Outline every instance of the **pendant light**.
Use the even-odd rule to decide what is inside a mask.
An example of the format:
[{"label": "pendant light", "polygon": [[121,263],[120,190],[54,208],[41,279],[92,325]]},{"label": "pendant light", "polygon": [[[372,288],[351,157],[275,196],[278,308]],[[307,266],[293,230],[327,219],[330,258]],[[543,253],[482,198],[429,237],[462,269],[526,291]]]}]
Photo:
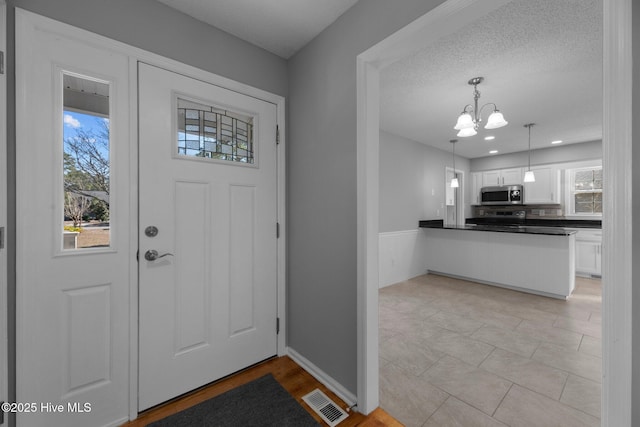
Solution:
[{"label": "pendant light", "polygon": [[450,186],[453,188],[457,188],[459,187],[459,183],[458,179],[456,175],[455,162],[455,143],[457,142],[456,138],[449,141],[451,142],[453,146],[453,173],[454,177],[451,181]]},{"label": "pendant light", "polygon": [[528,128],[528,169],[525,173],[524,177],[524,181],[525,183],[530,182],[535,182],[535,176],[531,168],[530,164],[531,164],[530,160],[531,154],[531,128],[536,124],[532,123],[528,123],[530,124],[525,124],[524,127]]}]

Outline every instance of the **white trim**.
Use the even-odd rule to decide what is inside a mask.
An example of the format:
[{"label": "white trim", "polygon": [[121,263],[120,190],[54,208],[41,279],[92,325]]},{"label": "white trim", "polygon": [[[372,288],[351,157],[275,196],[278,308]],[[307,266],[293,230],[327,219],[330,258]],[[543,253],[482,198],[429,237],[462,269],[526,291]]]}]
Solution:
[{"label": "white trim", "polygon": [[[286,127],[285,114],[285,98],[281,96],[212,73],[105,37],[16,7],[16,20],[18,15],[32,26],[68,38],[103,47],[129,56],[130,64],[130,105],[133,111],[137,112],[137,62],[142,62],[215,85],[274,104],[276,106],[277,124],[280,131],[280,142],[278,150],[278,168],[277,175],[278,221],[280,225],[280,237],[277,242],[278,262],[277,304],[280,321],[280,332],[277,336],[278,356],[286,353],[286,213],[285,132]],[[132,421],[138,414],[137,384],[138,360],[137,344],[138,332],[138,281],[137,268],[131,268],[130,308],[130,358],[129,362],[130,376],[129,398],[130,406],[129,414]],[[130,148],[132,180],[130,188],[131,212],[131,230],[137,230],[138,225],[137,198],[137,165],[138,156],[137,149],[137,118],[134,113],[131,118],[130,141],[136,141]],[[130,243],[131,253],[136,253],[138,248],[136,232]]]},{"label": "white trim", "polygon": [[287,354],[289,357],[317,380],[325,386],[351,407],[355,404],[357,400],[356,396],[345,388],[338,382],[303,356],[291,348],[287,347]]},{"label": "white trim", "polygon": [[603,141],[604,191],[606,195],[603,208],[603,257],[602,261],[603,293],[603,351],[602,424],[606,426],[632,426],[632,420],[632,222],[632,85],[633,81],[632,22],[632,0],[604,0],[603,89]]},{"label": "white trim", "polygon": [[378,293],[379,279],[378,275],[379,187],[379,72],[376,66],[358,56],[357,61],[357,384],[358,410],[367,415],[379,406],[378,310]]},{"label": "white trim", "polygon": [[[631,426],[632,336],[631,298],[632,292],[631,270],[632,266],[631,154],[632,22],[631,0],[604,0],[604,107],[603,138],[605,201],[604,209],[603,306],[603,379],[602,424],[609,426]],[[368,311],[375,310],[373,292],[377,292],[377,279],[370,275],[370,264],[377,258],[371,253],[377,253],[377,236],[371,229],[371,223],[377,223],[378,189],[374,187],[378,177],[378,165],[370,151],[378,148],[378,99],[379,87],[378,72],[380,68],[410,54],[422,43],[455,31],[509,1],[449,0],[358,56],[357,78],[358,90],[357,114],[358,200],[358,388],[359,404],[368,409],[377,402],[378,373],[367,368],[371,350],[371,340],[377,340],[377,327]]]},{"label": "white trim", "polygon": [[[465,171],[457,168],[455,168],[455,175],[459,177],[459,186],[457,190],[456,199],[454,202],[456,208],[455,215],[455,221],[454,225],[465,225],[465,219],[466,200],[465,195],[466,190],[465,179]],[[448,182],[448,174],[454,172],[453,167],[445,166],[444,187],[445,200],[444,207],[445,211],[443,212],[445,225],[449,225],[447,221],[447,214],[446,210],[448,205],[446,198],[447,192],[451,181]]]},{"label": "white trim", "polygon": [[[130,164],[130,172],[129,176],[130,182],[129,204],[130,210],[129,214],[130,221],[128,225],[134,236],[129,242],[129,249],[131,254],[138,254],[139,246],[138,237],[139,208],[139,196],[138,192],[139,186],[138,171],[139,163],[138,140],[138,65],[137,61],[129,59],[129,75],[131,76],[129,84],[130,91],[129,96],[129,108],[132,113],[130,119],[130,141],[136,141],[129,146]],[[138,370],[139,344],[138,311],[139,305],[138,268],[130,268],[130,281],[129,304],[130,308],[129,317],[130,326],[129,337],[129,420],[135,420],[138,415],[138,392],[139,374]]]},{"label": "white trim", "polygon": [[6,74],[7,70],[6,51],[6,5],[4,0],[0,0],[0,26],[3,30],[0,33],[0,51],[4,52],[4,74],[0,75],[0,177],[1,186],[0,184],[0,227],[4,227],[4,248],[0,250],[0,401],[8,401],[8,336],[7,313],[8,308],[7,299],[7,253],[8,249],[7,234],[7,211],[8,207],[7,200],[7,187],[6,182],[7,171],[6,154],[7,150],[6,139],[7,130],[6,123],[7,112],[6,105]]}]

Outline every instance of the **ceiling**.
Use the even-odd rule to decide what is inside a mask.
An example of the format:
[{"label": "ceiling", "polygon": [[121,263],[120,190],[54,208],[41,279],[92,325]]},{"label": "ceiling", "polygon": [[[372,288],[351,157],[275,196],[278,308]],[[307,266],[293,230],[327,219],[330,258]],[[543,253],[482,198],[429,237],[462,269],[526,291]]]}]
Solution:
[{"label": "ceiling", "polygon": [[320,33],[357,2],[357,0],[157,0],[171,7],[271,52],[286,59],[294,54]]},{"label": "ceiling", "polygon": [[[468,158],[489,156],[489,150],[498,150],[498,155],[527,150],[527,129],[522,126],[527,123],[537,123],[532,129],[532,148],[548,148],[553,140],[563,140],[562,145],[602,139],[602,0],[514,0],[477,20],[461,30],[431,42],[416,54],[393,63],[381,70],[381,89],[380,122],[382,130],[448,151],[452,150],[450,140],[456,138],[456,153]],[[157,0],[169,6],[285,58],[289,58],[358,1],[351,0]],[[453,129],[456,120],[465,105],[473,102],[473,87],[467,84],[469,78],[483,76],[485,81],[477,87],[481,93],[480,105],[489,102],[497,104],[510,125],[490,132],[480,128],[478,135],[469,138],[457,138]],[[486,123],[490,108],[486,108],[481,116]],[[483,140],[488,135],[496,136],[492,142]]]},{"label": "ceiling", "polygon": [[[498,150],[498,155],[527,150],[528,134],[524,124],[536,123],[531,132],[531,149],[551,147],[552,140],[563,140],[562,145],[602,139],[602,0],[514,0],[458,31],[433,42],[415,55],[396,62],[381,70],[381,89],[380,122],[382,130],[451,152],[450,140],[456,138],[456,153],[468,158],[489,156],[489,150]],[[453,127],[464,106],[473,102],[473,86],[468,85],[468,80],[476,75],[486,78],[477,88],[481,93],[480,106],[488,102],[496,104],[510,125],[491,131],[482,128],[491,110],[490,105],[483,110],[481,128],[475,137],[457,138]],[[488,135],[496,136],[492,142],[483,140]]]}]

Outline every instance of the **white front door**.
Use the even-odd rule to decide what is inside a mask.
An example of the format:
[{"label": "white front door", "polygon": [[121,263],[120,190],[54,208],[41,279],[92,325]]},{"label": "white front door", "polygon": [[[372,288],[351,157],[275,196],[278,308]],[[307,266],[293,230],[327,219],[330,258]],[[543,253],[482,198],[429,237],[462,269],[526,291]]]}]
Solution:
[{"label": "white front door", "polygon": [[[16,401],[23,405],[17,413],[17,426],[95,426],[118,425],[127,420],[129,412],[129,296],[131,280],[135,276],[135,254],[130,248],[132,230],[130,218],[130,133],[129,58],[103,46],[92,36],[72,37],[45,29],[36,22],[32,14],[16,10],[16,17],[17,214],[16,353]],[[77,213],[79,219],[75,229],[69,218]]]},{"label": "white front door", "polygon": [[139,249],[139,322],[139,410],[143,410],[277,354],[276,315],[277,311],[276,170],[276,108],[274,104],[241,94],[198,80],[141,63],[139,67]]}]

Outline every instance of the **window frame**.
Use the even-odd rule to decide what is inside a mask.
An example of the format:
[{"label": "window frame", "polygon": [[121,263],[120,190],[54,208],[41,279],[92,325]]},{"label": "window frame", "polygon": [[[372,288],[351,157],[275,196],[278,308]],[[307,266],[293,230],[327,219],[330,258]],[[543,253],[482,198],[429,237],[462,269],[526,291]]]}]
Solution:
[{"label": "window frame", "polygon": [[574,217],[578,217],[582,219],[592,218],[597,219],[602,219],[602,212],[597,212],[583,213],[575,211],[575,195],[578,193],[598,193],[603,194],[603,188],[599,189],[580,191],[575,191],[575,176],[577,172],[584,171],[591,171],[598,170],[602,171],[603,169],[602,165],[591,165],[593,166],[588,166],[569,168],[565,170],[566,182],[566,211],[565,216]]}]

